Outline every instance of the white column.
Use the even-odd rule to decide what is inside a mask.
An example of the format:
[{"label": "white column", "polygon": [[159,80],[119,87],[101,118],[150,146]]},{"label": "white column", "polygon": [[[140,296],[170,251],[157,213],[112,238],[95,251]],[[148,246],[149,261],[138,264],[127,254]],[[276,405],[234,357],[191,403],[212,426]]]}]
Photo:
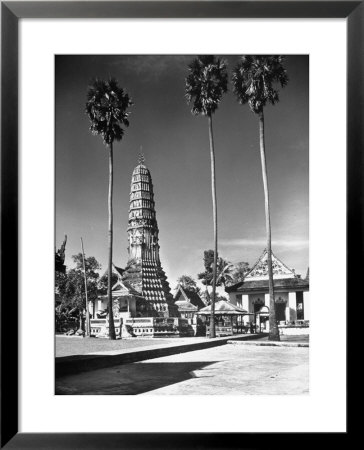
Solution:
[{"label": "white column", "polygon": [[249,295],[244,295],[243,293],[242,298],[242,308],[248,312],[250,312],[249,309]]},{"label": "white column", "polygon": [[297,309],[296,296],[296,292],[289,292],[288,307],[288,316],[286,312],[286,319],[289,320],[294,321],[292,320],[297,320]]},{"label": "white column", "polygon": [[290,313],[289,302],[286,303],[285,314],[285,320],[288,321],[290,320]]},{"label": "white column", "polygon": [[304,291],[306,292],[303,292],[303,298],[304,316],[304,320],[310,320],[310,296],[308,291]]},{"label": "white column", "polygon": [[100,299],[98,299],[97,304],[97,311],[95,312],[100,312],[98,311],[102,310],[102,300]]},{"label": "white column", "polygon": [[[251,312],[249,306],[249,295],[243,294],[242,297],[242,309],[246,310],[247,312]],[[251,321],[252,320],[251,317],[253,316],[245,315],[247,316],[243,316],[243,322],[246,323]]]},{"label": "white column", "polygon": [[266,293],[264,297],[265,301],[265,306],[269,306],[267,307],[270,308],[270,298],[269,293]]}]

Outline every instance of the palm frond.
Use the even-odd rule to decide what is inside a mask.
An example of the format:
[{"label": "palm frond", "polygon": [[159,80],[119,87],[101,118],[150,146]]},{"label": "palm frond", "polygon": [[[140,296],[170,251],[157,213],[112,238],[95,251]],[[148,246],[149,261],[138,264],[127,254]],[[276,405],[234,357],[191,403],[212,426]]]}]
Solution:
[{"label": "palm frond", "polygon": [[188,104],[192,103],[191,113],[195,115],[210,115],[216,111],[221,100],[223,94],[227,92],[228,75],[227,74],[227,65],[225,61],[212,55],[203,55],[196,58],[188,65],[188,74],[185,81],[185,96]]},{"label": "palm frond", "polygon": [[257,56],[250,55],[246,56],[242,56],[240,60],[233,70],[232,78],[233,90],[240,104],[248,104],[251,110],[255,113],[259,114],[268,103],[273,105],[279,101],[279,95],[276,86],[278,83],[282,88],[288,84],[288,77],[287,72],[283,65],[284,57],[280,55],[275,56],[259,55]]},{"label": "palm frond", "polygon": [[115,78],[111,78],[107,81],[96,79],[90,84],[87,94],[87,99],[85,111],[91,121],[90,130],[94,135],[101,135],[105,145],[109,145],[114,142],[122,139],[124,132],[123,127],[129,127],[128,117],[130,113],[128,110],[133,104],[128,94],[123,89],[119,87],[117,80]]}]

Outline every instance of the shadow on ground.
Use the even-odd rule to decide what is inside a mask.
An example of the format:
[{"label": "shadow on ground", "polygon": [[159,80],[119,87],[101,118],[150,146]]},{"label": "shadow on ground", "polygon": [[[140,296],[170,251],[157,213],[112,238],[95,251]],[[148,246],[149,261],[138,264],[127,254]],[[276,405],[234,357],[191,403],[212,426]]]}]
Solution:
[{"label": "shadow on ground", "polygon": [[193,378],[204,378],[198,377],[192,372],[202,370],[206,367],[215,363],[217,361],[210,361],[208,362],[191,362],[155,363],[151,362],[147,363],[138,363],[116,366],[109,368],[76,375],[71,375],[60,378],[56,380],[55,391],[55,395],[133,395],[140,394],[184,381]]}]

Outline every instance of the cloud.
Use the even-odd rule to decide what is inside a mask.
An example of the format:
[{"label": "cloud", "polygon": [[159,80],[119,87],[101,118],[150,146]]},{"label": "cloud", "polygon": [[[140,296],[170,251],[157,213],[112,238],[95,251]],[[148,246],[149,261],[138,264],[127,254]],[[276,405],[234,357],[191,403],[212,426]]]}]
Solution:
[{"label": "cloud", "polygon": [[[266,247],[266,239],[262,238],[256,239],[240,239],[229,238],[225,239],[220,239],[219,242],[220,246],[225,247],[257,247],[262,249]],[[286,238],[288,239],[272,240],[272,247],[276,247],[294,249],[292,248],[299,249],[308,248],[310,242],[306,239],[304,239]]]},{"label": "cloud", "polygon": [[191,56],[179,55],[124,55],[119,57],[115,57],[109,64],[113,66],[129,72],[137,76],[143,76],[143,81],[150,80],[154,80],[167,73],[183,70],[187,73],[187,66],[191,59]]}]

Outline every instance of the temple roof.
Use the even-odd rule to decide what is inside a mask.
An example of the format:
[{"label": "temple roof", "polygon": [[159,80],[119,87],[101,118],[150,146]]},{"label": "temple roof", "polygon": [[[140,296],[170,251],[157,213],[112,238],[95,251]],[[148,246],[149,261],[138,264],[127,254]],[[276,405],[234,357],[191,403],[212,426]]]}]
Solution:
[{"label": "temple roof", "polygon": [[[232,292],[240,292],[269,291],[268,263],[267,260],[267,251],[266,248],[258,260],[242,281],[231,286],[226,286],[225,291],[229,293]],[[295,271],[287,266],[272,253],[272,259],[274,288],[277,289],[288,289],[309,290],[309,278],[302,279],[300,275],[296,275]]]},{"label": "temple roof", "polygon": [[[112,266],[112,273],[117,275],[118,278],[116,282],[112,287],[112,296],[115,297],[126,295],[131,295],[141,297],[139,292],[134,289],[128,282],[122,281],[122,276],[125,271],[125,270],[117,266],[113,263]],[[106,270],[103,276],[107,276],[108,274],[108,270]],[[106,295],[102,295],[103,298],[107,297],[107,293]]]},{"label": "temple roof", "polygon": [[177,291],[174,297],[174,303],[179,306],[179,305],[183,303],[188,302],[194,305],[198,309],[204,307],[205,305],[198,293],[185,289],[179,284],[177,288]]},{"label": "temple roof", "polygon": [[181,311],[198,311],[198,307],[187,301],[181,301],[183,300],[175,302],[176,306],[178,306],[178,310]]},{"label": "temple roof", "polygon": [[[264,249],[262,254],[252,268],[246,275],[243,279],[247,281],[250,280],[257,280],[268,279],[268,256],[267,249]],[[296,277],[294,270],[285,265],[282,261],[275,256],[272,251],[272,258],[273,278],[275,279],[292,278]]]},{"label": "temple roof", "polygon": [[[136,291],[129,283],[118,280],[114,285],[112,288],[112,297],[132,296],[137,297],[142,297],[139,292]],[[107,298],[107,294],[100,296],[102,298]]]},{"label": "temple roof", "polygon": [[116,273],[121,276],[122,276],[125,270],[113,264],[113,268],[115,269],[115,273]]}]

